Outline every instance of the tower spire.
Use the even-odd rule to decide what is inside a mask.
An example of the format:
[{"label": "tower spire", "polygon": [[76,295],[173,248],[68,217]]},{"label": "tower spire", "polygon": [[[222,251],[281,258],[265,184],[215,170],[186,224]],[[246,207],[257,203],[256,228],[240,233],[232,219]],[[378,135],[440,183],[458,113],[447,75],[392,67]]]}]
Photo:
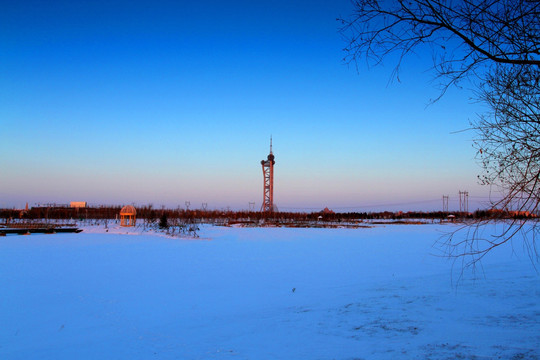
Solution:
[{"label": "tower spire", "polygon": [[272,154],[272,136],[271,134],[270,141],[270,154]]}]

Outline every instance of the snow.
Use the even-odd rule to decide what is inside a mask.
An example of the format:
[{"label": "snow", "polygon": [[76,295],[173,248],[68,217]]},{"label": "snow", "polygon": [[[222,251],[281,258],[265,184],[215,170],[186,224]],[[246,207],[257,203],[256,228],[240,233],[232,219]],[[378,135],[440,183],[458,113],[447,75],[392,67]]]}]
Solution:
[{"label": "snow", "polygon": [[466,271],[458,282],[459,270],[448,259],[438,256],[433,245],[443,233],[456,229],[453,225],[391,225],[371,228],[351,229],[245,228],[203,226],[198,239],[181,239],[119,228],[88,227],[80,234],[9,236],[0,238],[0,359],[348,359],[536,359],[540,358],[540,278],[518,242],[495,250],[482,261],[482,273]]}]

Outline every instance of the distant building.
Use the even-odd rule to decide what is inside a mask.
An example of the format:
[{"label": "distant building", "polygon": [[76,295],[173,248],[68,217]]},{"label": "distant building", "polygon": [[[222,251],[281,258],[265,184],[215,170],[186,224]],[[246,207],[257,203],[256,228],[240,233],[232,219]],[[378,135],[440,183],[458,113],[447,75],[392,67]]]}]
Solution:
[{"label": "distant building", "polygon": [[86,208],[87,206],[87,202],[76,201],[72,201],[71,203],[70,201],[70,207],[73,208]]},{"label": "distant building", "polygon": [[509,214],[510,216],[520,218],[535,218],[537,217],[536,214],[532,213],[531,212],[526,210],[521,210],[523,211],[510,211]]}]

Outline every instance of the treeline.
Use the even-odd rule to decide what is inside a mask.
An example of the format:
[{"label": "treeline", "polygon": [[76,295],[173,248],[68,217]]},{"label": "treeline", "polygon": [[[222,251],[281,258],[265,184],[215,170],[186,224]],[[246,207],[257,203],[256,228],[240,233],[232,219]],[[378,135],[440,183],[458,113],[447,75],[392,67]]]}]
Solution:
[{"label": "treeline", "polygon": [[[285,212],[265,213],[252,211],[196,210],[158,208],[148,205],[135,208],[137,221],[143,221],[146,223],[153,223],[164,217],[170,220],[178,219],[179,220],[198,222],[227,221],[249,221],[272,220],[308,220],[314,217],[309,214],[303,213],[289,213]],[[64,207],[33,207],[27,210],[5,209],[0,209],[0,219],[26,219],[31,220],[40,219],[63,220],[82,220],[93,219],[97,220],[116,219],[120,219],[121,206],[101,206],[97,207],[76,208]]]},{"label": "treeline", "polygon": [[493,209],[491,210],[477,210],[474,212],[444,212],[440,211],[430,212],[415,211],[403,212],[391,212],[387,211],[381,212],[358,212],[327,214],[323,214],[323,219],[334,219],[352,220],[356,219],[367,220],[395,220],[418,219],[436,219],[440,220],[457,219],[493,220],[498,219],[524,219],[537,218],[538,216],[527,211],[508,211]]},{"label": "treeline", "polygon": [[[137,220],[147,223],[154,223],[164,216],[168,219],[186,222],[258,222],[265,221],[281,223],[288,222],[302,222],[325,221],[336,222],[366,220],[436,219],[440,220],[451,219],[521,219],[536,218],[537,216],[528,212],[493,210],[478,210],[472,213],[452,212],[419,212],[415,211],[407,212],[357,212],[337,213],[326,211],[306,213],[298,212],[282,212],[264,213],[252,211],[197,210],[156,208],[151,205],[137,207]],[[63,207],[33,207],[27,210],[0,209],[0,219],[21,219],[82,220],[93,219],[100,220],[120,218],[121,206],[100,206],[96,207],[77,208]]]}]

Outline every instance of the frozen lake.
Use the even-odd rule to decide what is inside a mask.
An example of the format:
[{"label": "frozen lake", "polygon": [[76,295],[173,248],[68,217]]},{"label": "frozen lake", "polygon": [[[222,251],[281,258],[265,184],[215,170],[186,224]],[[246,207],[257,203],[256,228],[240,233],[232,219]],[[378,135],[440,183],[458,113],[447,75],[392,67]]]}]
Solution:
[{"label": "frozen lake", "polygon": [[481,273],[466,272],[460,282],[455,284],[459,272],[448,259],[433,255],[439,253],[432,247],[443,232],[453,229],[450,225],[394,225],[367,229],[315,229],[203,227],[200,240],[173,239],[149,235],[131,235],[92,233],[0,237],[0,359],[406,359],[540,359],[540,278],[518,241],[495,251],[483,260]]}]

